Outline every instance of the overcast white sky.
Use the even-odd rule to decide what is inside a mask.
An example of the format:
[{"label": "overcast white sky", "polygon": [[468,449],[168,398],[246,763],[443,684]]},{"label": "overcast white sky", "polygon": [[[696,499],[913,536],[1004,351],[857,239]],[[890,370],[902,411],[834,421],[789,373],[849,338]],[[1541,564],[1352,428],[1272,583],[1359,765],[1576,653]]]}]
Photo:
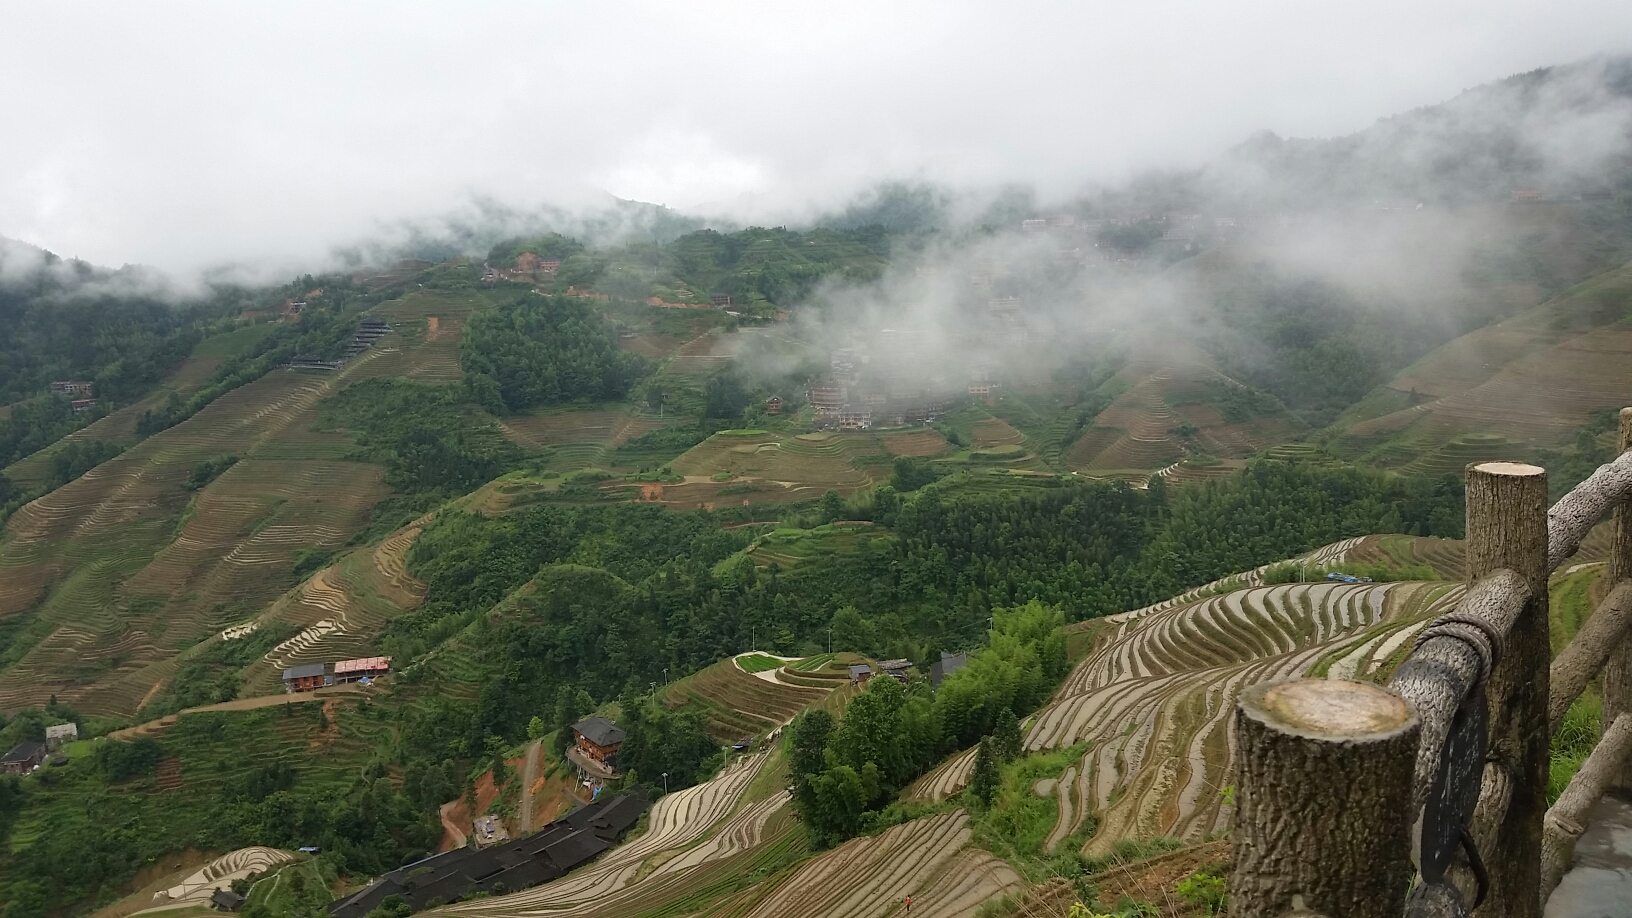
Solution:
[{"label": "overcast white sky", "polygon": [[597,191],[685,208],[728,208],[751,219],[832,202],[885,178],[922,177],[970,187],[1020,180],[1056,196],[1145,167],[1196,165],[1260,128],[1291,136],[1336,136],[1504,75],[1599,54],[1632,51],[1632,4],[1625,0],[1309,2],[1305,0],[1066,2],[548,3],[93,3],[0,1],[0,234],[112,266],[135,261],[182,273],[229,260],[315,265],[332,246],[356,241],[395,221],[436,216],[484,194],[514,206],[580,200]]}]

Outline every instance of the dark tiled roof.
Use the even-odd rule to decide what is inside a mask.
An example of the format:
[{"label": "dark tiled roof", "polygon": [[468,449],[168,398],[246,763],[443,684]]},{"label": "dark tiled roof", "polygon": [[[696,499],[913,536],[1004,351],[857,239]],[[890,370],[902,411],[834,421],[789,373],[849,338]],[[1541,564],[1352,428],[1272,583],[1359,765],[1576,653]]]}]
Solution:
[{"label": "dark tiled roof", "polygon": [[211,897],[212,904],[221,909],[229,911],[237,911],[244,903],[245,897],[229,889],[219,889],[214,892]]},{"label": "dark tiled roof", "polygon": [[620,744],[624,740],[626,735],[624,730],[603,717],[595,716],[584,719],[573,725],[573,730],[595,744],[603,747]]},{"label": "dark tiled roof", "polygon": [[392,895],[402,895],[405,888],[388,875],[348,897],[331,902],[326,908],[329,913],[341,918],[359,918],[379,905],[386,898]]},{"label": "dark tiled roof", "polygon": [[961,669],[966,665],[968,657],[966,653],[950,654],[943,651],[939,660],[932,664],[930,668],[930,676],[932,685],[937,686],[949,675]]},{"label": "dark tiled roof", "polygon": [[612,845],[590,831],[578,831],[551,844],[544,849],[543,854],[552,864],[565,871],[594,857]]},{"label": "dark tiled roof", "polygon": [[618,841],[631,828],[636,824],[648,806],[648,801],[642,796],[629,795],[617,798],[590,821],[590,828],[607,841]]},{"label": "dark tiled roof", "polygon": [[410,889],[405,896],[414,910],[423,910],[435,903],[447,904],[458,900],[474,886],[469,878],[460,873],[455,873],[427,884]]},{"label": "dark tiled roof", "polygon": [[587,827],[591,819],[596,816],[611,802],[611,798],[601,798],[577,809],[558,820],[554,825],[565,825],[575,830]]},{"label": "dark tiled roof", "polygon": [[870,675],[872,671],[871,667],[866,664],[853,664],[849,666],[849,672],[851,676]]},{"label": "dark tiled roof", "polygon": [[284,681],[317,676],[322,676],[326,674],[326,664],[320,663],[313,663],[296,666],[284,670],[282,677]]},{"label": "dark tiled roof", "polygon": [[434,900],[449,904],[478,891],[490,891],[501,882],[507,891],[515,891],[552,880],[604,852],[634,825],[649,804],[645,796],[639,793],[601,799],[529,836],[486,849],[463,848],[428,857],[388,872],[372,885],[350,897],[330,903],[325,909],[336,918],[362,918],[391,894],[403,895],[416,910],[427,908]]},{"label": "dark tiled roof", "polygon": [[17,744],[0,759],[0,764],[12,764],[29,762],[42,759],[46,751],[44,744],[31,741],[25,741]]}]

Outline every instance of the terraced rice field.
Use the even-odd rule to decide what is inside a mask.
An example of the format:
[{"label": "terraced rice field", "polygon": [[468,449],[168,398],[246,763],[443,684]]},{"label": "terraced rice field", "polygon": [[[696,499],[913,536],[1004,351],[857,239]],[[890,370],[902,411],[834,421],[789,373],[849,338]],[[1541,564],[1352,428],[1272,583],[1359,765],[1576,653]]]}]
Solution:
[{"label": "terraced rice field", "polygon": [[950,446],[940,432],[931,428],[924,428],[907,432],[883,434],[879,436],[884,448],[891,456],[920,457],[932,457],[940,455],[948,451]]},{"label": "terraced rice field", "polygon": [[749,335],[759,334],[758,330],[745,330],[730,334],[719,328],[705,330],[685,340],[667,355],[650,382],[665,391],[665,409],[675,414],[700,412],[705,405],[704,388],[708,379],[725,368]]},{"label": "terraced rice field", "polygon": [[[653,499],[686,507],[717,501],[785,502],[817,498],[830,489],[846,496],[888,478],[891,472],[886,452],[876,436],[860,433],[782,435],[768,432],[744,435],[728,432],[717,434],[670,462],[670,468],[687,479],[684,483],[659,486]],[[721,493],[729,488],[751,487],[758,489]],[[730,480],[714,481],[717,474],[731,475]]]},{"label": "terraced rice field", "polygon": [[1422,565],[1430,566],[1445,579],[1458,580],[1465,577],[1465,543],[1460,540],[1396,535],[1368,536],[1359,541],[1349,555],[1355,562],[1382,564],[1403,567]]},{"label": "terraced rice field", "polygon": [[225,454],[253,457],[259,447],[278,440],[320,399],[377,357],[369,352],[333,375],[277,371],[221,397],[188,420],[145,440],[65,486],[19,509],[8,522],[0,548],[0,616],[23,614],[37,617],[50,631],[8,672],[0,689],[0,710],[40,704],[53,694],[89,713],[128,715],[164,671],[147,669],[165,662],[199,635],[242,620],[270,588],[275,594],[295,552],[306,545],[343,544],[366,520],[366,505],[384,494],[377,468],[335,461],[298,467],[249,457],[195,496],[182,487],[198,462]]},{"label": "terraced rice field", "polygon": [[253,846],[232,851],[208,863],[173,887],[168,888],[155,898],[168,908],[182,902],[206,905],[216,890],[229,888],[233,880],[246,877],[274,866],[296,860],[297,854],[276,848]]},{"label": "terraced rice field", "polygon": [[283,596],[261,616],[260,622],[280,621],[298,625],[303,629],[294,637],[273,648],[249,671],[245,692],[276,691],[281,671],[290,666],[363,655],[374,649],[371,642],[390,619],[418,607],[425,594],[425,586],[406,571],[406,554],[430,517],[426,516],[389,536],[376,546],[357,549]]},{"label": "terraced rice field", "polygon": [[1141,478],[1179,462],[1191,451],[1177,431],[1187,425],[1195,428],[1194,445],[1212,455],[1240,460],[1291,438],[1293,431],[1283,418],[1266,416],[1235,423],[1227,421],[1218,409],[1200,400],[1219,388],[1240,385],[1212,367],[1204,355],[1192,354],[1169,359],[1149,358],[1132,361],[1118,376],[1130,386],[1108,406],[1067,450],[1062,460],[1071,470],[1102,478]]},{"label": "terraced rice field", "polygon": [[889,539],[889,533],[869,523],[835,523],[814,530],[776,529],[757,538],[746,553],[758,567],[769,567],[773,565],[784,572],[816,560],[855,555],[864,540]]},{"label": "terraced rice field", "polygon": [[903,799],[916,802],[932,803],[944,800],[962,791],[967,785],[971,777],[977,747],[972,747],[950,757],[909,785],[902,793]]},{"label": "terraced rice field", "polygon": [[1333,678],[1365,678],[1396,659],[1427,620],[1452,608],[1465,588],[1457,582],[1402,582],[1371,584],[1320,583],[1254,587],[1160,605],[1112,617],[1092,653],[1080,663],[1027,731],[1026,748],[1037,751],[1086,742],[1092,746],[1076,767],[1069,810],[1074,823],[1055,827],[1059,838],[1068,835],[1092,813],[1099,827],[1085,848],[1090,854],[1107,854],[1123,838],[1169,836],[1195,841],[1227,828],[1230,814],[1221,792],[1232,769],[1231,709],[1241,688],[1258,682],[1304,675],[1321,668]]},{"label": "terraced rice field", "polygon": [[896,825],[878,836],[853,839],[830,852],[812,859],[747,913],[748,918],[865,918],[899,914],[905,897],[912,896],[912,915],[945,918],[971,915],[984,901],[1026,889],[1026,884],[1003,860],[972,846],[968,814],[959,810]]},{"label": "terraced rice field", "polygon": [[716,779],[660,798],[651,810],[646,831],[564,878],[518,893],[454,905],[437,913],[485,918],[526,918],[532,916],[626,916],[639,914],[652,906],[676,898],[698,876],[721,866],[741,864],[741,856],[781,840],[791,827],[786,819],[778,819],[788,800],[784,792],[742,807],[744,795],[765,761],[764,753],[738,758]]},{"label": "terraced rice field", "polygon": [[801,679],[801,685],[783,681],[779,674],[775,682],[746,672],[729,658],[670,685],[663,697],[669,707],[698,704],[708,715],[710,733],[724,741],[733,741],[744,736],[767,732],[781,727],[807,706],[818,702],[841,683],[833,681],[829,687],[812,678]]},{"label": "terraced rice field", "polygon": [[[1400,535],[1375,535],[1356,540],[1346,555],[1347,559],[1360,563],[1383,564],[1401,568],[1419,565],[1429,566],[1447,580],[1458,580],[1466,577],[1465,558],[1465,543],[1460,540]],[[1576,554],[1564,564],[1564,568],[1577,564],[1594,563],[1608,559],[1613,536],[1611,525],[1606,522],[1594,527],[1583,540]]]},{"label": "terraced rice field", "polygon": [[426,322],[423,340],[410,346],[386,340],[375,346],[391,350],[393,355],[378,371],[383,375],[393,375],[430,382],[451,382],[464,378],[460,360],[464,326],[472,313],[489,305],[491,300],[482,294],[416,290],[398,299],[380,304],[371,311],[393,323]]},{"label": "terraced rice field", "polygon": [[1180,461],[1155,473],[1171,486],[1180,487],[1195,483],[1232,477],[1246,467],[1244,460],[1223,460],[1207,465],[1193,465]]},{"label": "terraced rice field", "polygon": [[686,340],[678,336],[669,334],[636,334],[621,338],[618,344],[620,348],[655,359],[665,358],[677,351]]},{"label": "terraced rice field", "polygon": [[611,451],[636,437],[683,422],[682,418],[649,416],[618,409],[552,411],[506,419],[500,425],[506,436],[517,444],[530,449],[555,451],[551,467],[564,470],[611,466]]},{"label": "terraced rice field", "polygon": [[[1597,409],[1621,406],[1632,386],[1632,330],[1616,326],[1598,328],[1584,334],[1560,333],[1553,324],[1570,318],[1564,305],[1551,304],[1453,342],[1406,370],[1390,386],[1393,390],[1444,393],[1417,405],[1350,425],[1335,444],[1344,454],[1431,471],[1452,468],[1462,455],[1490,458],[1477,446],[1495,444],[1495,436],[1520,444],[1546,446],[1561,443]],[[1624,285],[1632,284],[1632,272],[1615,272]]]}]

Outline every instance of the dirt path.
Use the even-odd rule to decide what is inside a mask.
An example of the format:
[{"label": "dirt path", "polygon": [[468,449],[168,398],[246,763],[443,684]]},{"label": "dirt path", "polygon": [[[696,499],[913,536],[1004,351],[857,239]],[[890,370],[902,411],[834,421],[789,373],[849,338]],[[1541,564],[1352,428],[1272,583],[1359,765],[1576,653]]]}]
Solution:
[{"label": "dirt path", "polygon": [[143,697],[138,704],[136,709],[138,712],[144,707],[157,695],[167,682],[165,678],[159,678]]},{"label": "dirt path", "polygon": [[[336,695],[346,695],[358,693],[362,689],[354,683],[322,688],[316,692],[284,693],[237,699],[221,703],[183,709],[179,714],[215,711],[245,711],[274,706],[333,700]],[[109,733],[109,737],[114,740],[125,741],[160,730],[175,723],[179,715],[168,716]]]},{"label": "dirt path", "polygon": [[444,804],[439,809],[439,814],[445,833],[443,841],[438,850],[445,851],[463,847],[467,844],[467,834],[460,827],[456,815],[462,815],[465,809],[465,802],[462,797]]},{"label": "dirt path", "polygon": [[517,837],[524,836],[532,833],[534,804],[533,794],[535,786],[538,782],[538,775],[542,757],[541,740],[535,740],[527,749],[522,774],[522,784],[519,811],[517,819]]}]

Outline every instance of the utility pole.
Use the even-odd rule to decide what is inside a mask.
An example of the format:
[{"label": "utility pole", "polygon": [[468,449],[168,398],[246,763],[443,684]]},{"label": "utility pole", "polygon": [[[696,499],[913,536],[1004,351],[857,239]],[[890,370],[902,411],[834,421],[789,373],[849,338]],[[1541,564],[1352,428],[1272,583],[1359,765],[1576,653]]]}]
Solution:
[{"label": "utility pole", "polygon": [[668,782],[667,784],[668,772],[663,772],[662,776],[664,780],[664,790],[665,796],[669,792],[668,789]]},{"label": "utility pole", "polygon": [[833,652],[833,639],[832,634],[833,630],[831,624],[828,630],[829,630],[829,649],[828,654],[831,656]]}]

